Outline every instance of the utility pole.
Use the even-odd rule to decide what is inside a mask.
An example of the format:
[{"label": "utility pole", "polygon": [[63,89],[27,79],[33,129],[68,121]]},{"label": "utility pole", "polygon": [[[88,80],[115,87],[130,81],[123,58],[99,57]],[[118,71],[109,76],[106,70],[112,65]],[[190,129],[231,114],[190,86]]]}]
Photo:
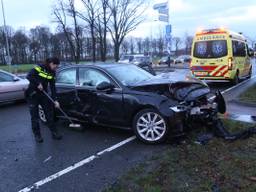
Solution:
[{"label": "utility pole", "polygon": [[4,25],[4,30],[6,41],[6,50],[7,56],[5,56],[5,58],[6,62],[9,67],[9,71],[11,71],[11,60],[9,46],[8,38],[7,29],[5,15],[3,0],[1,0],[2,10]]},{"label": "utility pole", "polygon": [[[172,38],[171,32],[173,31],[170,31],[170,34],[167,34],[167,46],[169,50],[170,54],[171,52],[171,48],[172,44],[171,46],[172,42],[171,44]],[[170,0],[168,0],[167,4],[168,2],[168,27],[172,28],[171,27],[170,20]]]}]

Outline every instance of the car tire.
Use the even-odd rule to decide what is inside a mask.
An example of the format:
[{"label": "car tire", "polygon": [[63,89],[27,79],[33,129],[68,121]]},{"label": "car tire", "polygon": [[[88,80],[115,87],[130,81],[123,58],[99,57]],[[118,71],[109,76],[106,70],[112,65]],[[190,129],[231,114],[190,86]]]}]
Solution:
[{"label": "car tire", "polygon": [[134,118],[133,123],[133,129],[138,139],[147,144],[155,144],[164,142],[166,138],[168,135],[168,130],[169,130],[167,121],[157,110],[153,109],[144,109],[137,113]]},{"label": "car tire", "polygon": [[42,123],[46,123],[47,122],[46,118],[45,113],[41,105],[39,105],[38,108],[39,117]]},{"label": "car tire", "polygon": [[240,72],[237,72],[233,80],[232,79],[232,84],[235,85],[236,85],[240,82],[239,73]]}]

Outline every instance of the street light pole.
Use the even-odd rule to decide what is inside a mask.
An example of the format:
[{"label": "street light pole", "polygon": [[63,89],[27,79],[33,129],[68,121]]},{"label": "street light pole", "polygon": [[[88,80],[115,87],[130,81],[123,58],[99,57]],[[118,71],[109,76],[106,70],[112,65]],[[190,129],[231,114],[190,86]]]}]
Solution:
[{"label": "street light pole", "polygon": [[5,15],[3,0],[1,0],[2,11],[4,24],[4,30],[6,41],[6,51],[7,55],[6,59],[7,57],[6,62],[8,66],[9,64],[9,72],[11,69],[11,60],[9,48],[9,44],[8,40],[7,29]]}]

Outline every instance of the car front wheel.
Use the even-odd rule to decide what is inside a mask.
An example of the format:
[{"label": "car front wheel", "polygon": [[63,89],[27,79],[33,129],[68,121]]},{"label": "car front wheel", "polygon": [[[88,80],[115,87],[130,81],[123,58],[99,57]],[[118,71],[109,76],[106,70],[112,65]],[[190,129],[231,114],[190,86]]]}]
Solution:
[{"label": "car front wheel", "polygon": [[47,122],[46,118],[45,113],[41,105],[39,105],[38,108],[39,117],[42,122],[45,123]]},{"label": "car front wheel", "polygon": [[133,123],[133,128],[135,133],[137,137],[138,138],[145,143],[152,144],[159,143],[163,142],[166,138],[168,133],[168,127],[167,123],[165,119],[160,113],[153,109],[147,109],[140,111],[135,117]]}]

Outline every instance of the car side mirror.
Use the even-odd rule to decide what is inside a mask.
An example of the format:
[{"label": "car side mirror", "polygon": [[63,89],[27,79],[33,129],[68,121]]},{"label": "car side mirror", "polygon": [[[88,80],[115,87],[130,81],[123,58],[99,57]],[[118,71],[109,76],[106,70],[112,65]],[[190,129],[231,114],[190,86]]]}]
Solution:
[{"label": "car side mirror", "polygon": [[102,82],[96,86],[96,89],[100,91],[111,91],[116,87],[111,83],[107,82],[103,81],[105,82]]},{"label": "car side mirror", "polygon": [[13,77],[13,81],[16,82],[20,80],[18,77]]}]

